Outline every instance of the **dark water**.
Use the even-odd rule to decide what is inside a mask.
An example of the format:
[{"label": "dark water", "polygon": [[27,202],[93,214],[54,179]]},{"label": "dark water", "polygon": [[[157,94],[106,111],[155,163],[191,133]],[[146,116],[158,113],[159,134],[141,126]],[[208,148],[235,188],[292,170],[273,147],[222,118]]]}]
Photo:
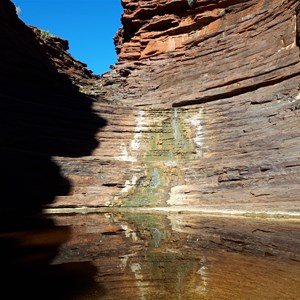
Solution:
[{"label": "dark water", "polygon": [[[28,251],[22,252],[22,263],[28,266],[31,271],[26,287],[35,298],[44,299],[139,299],[143,300],[158,299],[300,299],[300,223],[296,221],[274,220],[262,220],[209,218],[195,215],[124,214],[98,214],[58,215],[49,217],[54,225],[47,230],[29,232],[24,238],[24,233],[18,236],[19,244]],[[27,284],[32,281],[36,284]]]}]

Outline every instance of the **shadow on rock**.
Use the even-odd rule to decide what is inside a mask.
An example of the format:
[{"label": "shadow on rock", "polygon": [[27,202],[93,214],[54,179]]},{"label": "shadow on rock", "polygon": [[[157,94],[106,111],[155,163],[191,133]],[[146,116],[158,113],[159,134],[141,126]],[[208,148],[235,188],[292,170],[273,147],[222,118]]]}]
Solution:
[{"label": "shadow on rock", "polygon": [[[76,157],[89,155],[100,144],[94,136],[106,122],[92,111],[93,99],[81,94],[69,80],[56,72],[37,42],[33,33],[16,15],[14,6],[9,0],[2,0],[0,4],[0,152],[1,179],[0,222],[0,244],[2,263],[2,274],[5,278],[3,286],[9,290],[11,295],[20,294],[41,299],[52,298],[60,299],[75,298],[72,292],[85,289],[89,285],[94,286],[93,277],[96,271],[90,263],[81,263],[56,266],[50,265],[61,244],[67,241],[70,233],[68,227],[56,226],[52,220],[43,218],[41,213],[44,206],[51,203],[57,195],[67,195],[70,189],[70,182],[61,175],[59,167],[51,160],[53,156]],[[42,288],[44,295],[37,293]]]}]

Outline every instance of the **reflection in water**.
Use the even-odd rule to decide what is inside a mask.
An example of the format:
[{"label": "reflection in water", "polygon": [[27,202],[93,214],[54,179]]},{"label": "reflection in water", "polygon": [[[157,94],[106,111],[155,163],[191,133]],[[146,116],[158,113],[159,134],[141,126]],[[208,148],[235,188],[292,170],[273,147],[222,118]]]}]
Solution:
[{"label": "reflection in water", "polygon": [[140,299],[144,300],[163,299],[296,299],[300,293],[300,241],[299,234],[300,224],[296,222],[272,221],[249,221],[245,219],[231,219],[205,218],[193,215],[185,215],[121,214],[58,215],[54,218],[59,226],[71,226],[72,235],[69,241],[61,246],[60,251],[53,263],[54,266],[71,263],[90,262],[96,269],[94,279],[102,288],[89,289],[83,296],[79,296],[75,299]]}]

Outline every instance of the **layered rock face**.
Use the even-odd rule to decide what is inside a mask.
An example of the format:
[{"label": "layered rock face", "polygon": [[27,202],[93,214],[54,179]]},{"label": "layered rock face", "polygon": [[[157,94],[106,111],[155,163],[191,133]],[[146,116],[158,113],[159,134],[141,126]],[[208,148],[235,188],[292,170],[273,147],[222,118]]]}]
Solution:
[{"label": "layered rock face", "polygon": [[103,88],[101,92],[109,101],[116,102],[117,110],[107,110],[109,123],[100,137],[103,141],[102,146],[94,152],[89,161],[80,162],[86,173],[70,171],[70,162],[61,162],[75,183],[74,195],[70,198],[61,198],[57,203],[62,206],[71,204],[126,206],[173,206],[278,211],[299,211],[300,156],[300,135],[296,127],[299,122],[300,101],[299,13],[298,0],[277,1],[256,0],[248,1],[188,1],[184,0],[128,1],[123,0],[124,12],[122,17],[123,27],[114,38],[120,59],[112,71],[102,76]]},{"label": "layered rock face", "polygon": [[140,93],[136,91],[129,98],[135,98],[135,103],[151,104],[160,103],[170,106],[181,106],[187,104],[194,104],[226,98],[252,91],[265,86],[270,86],[297,74],[297,66],[299,50],[296,46],[297,35],[296,20],[297,1],[210,1],[210,5],[204,1],[194,1],[193,7],[189,6],[186,0],[176,1],[151,1],[123,2],[125,10],[123,17],[124,27],[116,37],[117,48],[121,48],[119,56],[120,64],[124,63],[128,69],[136,69],[128,77],[126,84],[130,93],[135,87]]},{"label": "layered rock face", "polygon": [[94,75],[92,71],[87,69],[87,65],[79,61],[74,58],[68,53],[69,45],[68,41],[33,26],[29,26],[33,31],[38,42],[41,47],[42,51],[47,55],[52,64],[59,73],[68,77],[71,81],[71,82],[79,87],[81,92],[91,95],[97,94],[99,80],[100,76],[98,75]]},{"label": "layered rock face", "polygon": [[1,80],[0,95],[1,127],[0,136],[2,197],[1,198],[1,224],[11,223],[16,226],[18,220],[25,216],[41,212],[43,205],[51,203],[56,195],[66,195],[70,188],[70,183],[60,172],[59,168],[52,160],[52,156],[77,157],[88,155],[97,147],[99,143],[94,136],[105,123],[104,119],[96,115],[92,110],[92,104],[94,99],[79,92],[77,87],[70,80],[67,76],[58,73],[56,67],[51,61],[38,41],[35,33],[17,17],[14,6],[9,0],[1,1],[0,10],[0,31],[1,35],[0,48],[0,76]]},{"label": "layered rock face", "polygon": [[[254,299],[258,288],[260,296],[281,295],[292,298],[297,296],[299,267],[291,261],[276,262],[272,259],[247,256],[226,251],[252,252],[265,256],[276,256],[299,260],[299,225],[297,221],[232,219],[204,217],[199,212],[215,210],[245,212],[299,213],[300,175],[300,135],[298,130],[300,101],[299,14],[298,1],[221,1],[182,0],[124,1],[123,27],[115,39],[119,55],[119,63],[100,79],[85,69],[85,65],[73,59],[67,52],[67,42],[55,37],[45,38],[40,30],[28,27],[18,19],[10,0],[1,0],[0,5],[0,116],[1,192],[0,248],[3,259],[3,289],[13,298],[25,297],[54,299],[59,295],[66,299],[87,299],[86,288],[90,297],[103,296],[108,291],[107,299],[124,297],[129,299],[151,295],[153,299],[177,297],[179,293],[187,298],[207,296],[216,299],[227,293],[227,299],[249,291],[249,299]],[[45,207],[71,207],[74,213],[78,207],[91,207],[93,211],[99,207],[112,207],[118,214],[65,215],[47,218],[41,213]],[[136,207],[163,207],[167,211],[195,210],[195,214],[138,215]],[[120,214],[119,206],[134,207],[133,213]],[[282,281],[282,274],[288,275],[287,280]]]},{"label": "layered rock face", "polygon": [[[266,1],[261,0],[245,1],[189,1],[185,0],[123,1],[124,13],[122,17],[123,27],[114,38],[120,61],[99,80],[66,52],[67,42],[55,37],[45,40],[38,29],[32,28],[35,33],[35,44],[39,44],[40,52],[48,55],[47,63],[72,79],[84,92],[99,96],[93,98],[93,112],[107,120],[107,126],[100,131],[93,130],[95,140],[100,141],[100,146],[89,152],[82,152],[85,156],[81,157],[58,151],[50,153],[54,162],[58,164],[63,175],[69,179],[71,187],[68,196],[57,196],[53,207],[86,206],[173,206],[248,210],[295,211],[299,209],[300,162],[299,157],[300,138],[296,126],[299,120],[300,90],[299,27],[299,12],[298,1]],[[48,89],[39,83],[39,91]],[[84,137],[79,148],[84,147]],[[80,139],[79,135],[71,140]]]}]

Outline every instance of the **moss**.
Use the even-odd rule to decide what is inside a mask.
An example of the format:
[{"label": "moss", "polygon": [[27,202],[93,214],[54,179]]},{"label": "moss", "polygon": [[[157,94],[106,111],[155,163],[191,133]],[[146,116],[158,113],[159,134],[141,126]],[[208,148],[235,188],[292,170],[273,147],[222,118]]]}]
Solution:
[{"label": "moss", "polygon": [[139,228],[140,233],[151,239],[150,246],[155,247],[155,248],[160,247],[164,239],[170,236],[169,231],[170,231],[169,226],[165,217],[158,215],[140,214],[136,214],[128,213],[122,216],[122,219],[130,223],[134,224],[135,228]]},{"label": "moss", "polygon": [[50,39],[55,36],[51,34],[47,31],[43,30],[41,30],[40,33],[40,37],[44,40]]},{"label": "moss", "polygon": [[[152,110],[145,111],[145,118],[151,131],[144,132],[141,141],[143,145],[142,147],[145,151],[142,156],[141,166],[145,173],[144,179],[137,184],[135,188],[131,190],[130,194],[123,197],[122,206],[130,207],[151,206],[165,206],[168,199],[171,188],[184,182],[183,175],[181,169],[177,167],[177,162],[181,163],[186,160],[190,160],[194,158],[197,151],[193,139],[194,131],[189,121],[191,117],[190,112],[186,110],[175,109],[171,110],[152,111]],[[198,113],[196,110],[193,115]]]},{"label": "moss", "polygon": [[184,119],[185,115],[177,109],[166,111],[161,111],[160,114],[156,112],[153,117],[159,118],[164,120],[160,123],[162,124],[157,124],[156,130],[147,134],[150,136],[148,137],[149,145],[148,150],[145,155],[145,161],[168,161],[188,159],[191,157],[191,154],[195,153],[195,148],[193,144],[192,140],[190,136],[190,128],[185,124]]},{"label": "moss", "polygon": [[144,206],[157,206],[163,204],[163,198],[162,196],[164,192],[164,187],[166,183],[164,177],[166,176],[162,172],[161,167],[157,164],[153,166],[147,165],[143,165],[146,169],[146,178],[141,182],[140,182],[131,195],[129,195],[124,199],[123,206],[133,207]]}]

